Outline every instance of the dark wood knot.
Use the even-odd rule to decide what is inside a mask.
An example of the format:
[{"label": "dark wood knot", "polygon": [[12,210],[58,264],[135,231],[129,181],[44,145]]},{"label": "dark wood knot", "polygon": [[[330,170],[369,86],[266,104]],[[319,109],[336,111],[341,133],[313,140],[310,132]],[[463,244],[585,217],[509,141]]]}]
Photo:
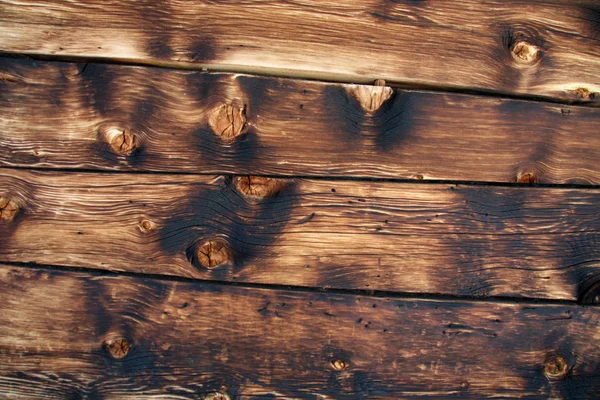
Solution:
[{"label": "dark wood knot", "polygon": [[556,356],[547,361],[544,367],[544,375],[549,379],[555,380],[562,379],[567,375],[568,371],[568,364],[562,356]]},{"label": "dark wood knot", "polygon": [[588,287],[584,287],[578,300],[579,304],[600,304],[600,280],[595,282],[590,285],[585,285]]},{"label": "dark wood knot", "polygon": [[19,207],[17,203],[12,199],[7,196],[0,195],[0,221],[9,222],[13,220],[19,211]]},{"label": "dark wood knot", "polygon": [[332,368],[337,371],[347,370],[350,366],[350,364],[346,361],[339,359],[334,359],[330,361]]},{"label": "dark wood knot", "polygon": [[516,182],[518,183],[533,184],[537,182],[537,177],[534,173],[530,172],[531,173],[524,173],[517,176]]},{"label": "dark wood knot", "polygon": [[121,359],[127,356],[131,348],[131,345],[127,339],[120,337],[112,339],[109,339],[104,342],[104,346],[106,350],[111,357],[115,359]]},{"label": "dark wood knot", "polygon": [[246,197],[255,198],[262,198],[276,195],[281,190],[284,180],[258,176],[237,176],[233,178],[233,183],[238,192]]},{"label": "dark wood knot", "polygon": [[379,79],[374,82],[374,85],[349,85],[348,90],[351,95],[355,97],[365,112],[370,113],[375,113],[385,102],[391,98],[394,92],[392,88],[386,85],[385,80]]},{"label": "dark wood knot", "polygon": [[227,243],[221,239],[213,239],[211,240],[207,240],[198,247],[196,256],[199,264],[203,267],[209,269],[213,269],[229,262],[232,258],[232,252]]},{"label": "dark wood knot", "polygon": [[103,139],[110,147],[115,154],[123,156],[128,156],[134,153],[139,148],[140,142],[139,138],[129,129],[123,129],[115,127],[101,127],[101,134]]},{"label": "dark wood knot", "polygon": [[215,135],[225,142],[231,142],[243,132],[247,124],[245,112],[245,106],[239,107],[232,104],[223,104],[213,110],[213,111],[209,117],[208,123]]}]

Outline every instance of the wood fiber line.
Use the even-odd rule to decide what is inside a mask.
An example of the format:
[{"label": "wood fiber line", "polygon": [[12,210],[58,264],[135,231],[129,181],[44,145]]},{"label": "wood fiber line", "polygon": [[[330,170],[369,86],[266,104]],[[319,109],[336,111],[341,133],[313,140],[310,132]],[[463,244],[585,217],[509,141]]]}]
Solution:
[{"label": "wood fiber line", "polygon": [[158,65],[219,68],[233,71],[258,72],[328,80],[333,79],[364,83],[380,78],[395,82],[442,87],[490,90],[515,94],[550,96],[565,100],[598,101],[600,67],[598,45],[600,34],[600,7],[589,0],[534,0],[530,1],[504,0],[447,2],[427,0],[310,1],[306,0],[284,3],[240,0],[227,2],[189,1],[157,1],[126,2],[43,0],[14,2],[5,0],[0,2],[0,51],[51,56],[103,58]]},{"label": "wood fiber line", "polygon": [[600,109],[466,95],[394,90],[385,86],[342,85],[295,80],[111,65],[40,62],[0,58],[0,165],[21,167],[180,172],[218,174],[227,173],[240,174],[374,177],[499,182],[600,184],[600,137],[597,133]]},{"label": "wood fiber line", "polygon": [[210,284],[173,282],[118,276],[98,276],[79,273],[0,267],[0,395],[8,398],[83,399],[262,399],[285,398],[328,399],[468,398],[591,399],[600,396],[599,307],[568,305],[548,305],[377,298],[365,296],[229,287]]},{"label": "wood fiber line", "polygon": [[0,194],[11,218],[1,219],[0,261],[81,267],[179,276],[221,281],[472,296],[506,296],[598,302],[600,291],[600,191],[590,189],[491,187],[483,186],[258,178],[116,174],[30,172],[5,169],[0,171]]}]

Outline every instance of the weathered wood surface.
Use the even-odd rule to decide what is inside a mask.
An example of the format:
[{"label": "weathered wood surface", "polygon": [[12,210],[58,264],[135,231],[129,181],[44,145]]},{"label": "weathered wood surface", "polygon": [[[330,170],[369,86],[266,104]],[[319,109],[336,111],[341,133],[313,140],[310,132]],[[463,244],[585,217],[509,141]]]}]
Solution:
[{"label": "weathered wood surface", "polygon": [[0,261],[83,267],[180,276],[225,281],[443,294],[474,296],[508,296],[562,299],[593,298],[589,292],[600,279],[600,191],[589,189],[494,187],[442,184],[306,180],[159,175],[29,172],[6,169],[0,171],[0,192],[3,202]]},{"label": "weathered wood surface", "polygon": [[79,273],[0,267],[0,395],[18,398],[187,399],[249,399],[290,398],[325,399],[406,398],[545,398],[592,399],[600,396],[600,308],[571,305],[551,305],[378,298],[354,295],[260,289],[115,276],[98,276]]},{"label": "weathered wood surface", "polygon": [[521,94],[550,96],[566,99],[597,101],[600,88],[600,54],[598,47],[600,24],[600,6],[588,0],[533,0],[525,3],[518,0],[460,1],[389,1],[385,0],[347,1],[312,0],[281,4],[276,2],[236,1],[220,2],[194,1],[126,2],[48,0],[16,2],[5,0],[0,2],[0,51],[71,57],[98,57],[153,64],[204,67],[252,72],[367,82],[380,78],[392,81],[431,86],[490,90]]},{"label": "weathered wood surface", "polygon": [[235,173],[278,175],[377,177],[478,181],[600,184],[600,137],[597,133],[600,109],[464,95],[409,91],[393,92],[385,87],[329,84],[306,81],[111,65],[38,62],[3,58],[0,62],[0,164],[4,166],[98,169],[128,171],[162,171],[218,174]]}]

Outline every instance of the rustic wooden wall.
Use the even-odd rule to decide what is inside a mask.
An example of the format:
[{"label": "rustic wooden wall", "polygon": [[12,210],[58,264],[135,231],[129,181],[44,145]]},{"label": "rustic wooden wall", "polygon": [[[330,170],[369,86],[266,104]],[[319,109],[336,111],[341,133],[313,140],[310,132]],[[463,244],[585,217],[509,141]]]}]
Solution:
[{"label": "rustic wooden wall", "polygon": [[540,398],[600,399],[600,138],[598,134],[600,87],[600,6],[586,0],[386,1],[133,1],[0,0],[0,399],[257,399]]}]

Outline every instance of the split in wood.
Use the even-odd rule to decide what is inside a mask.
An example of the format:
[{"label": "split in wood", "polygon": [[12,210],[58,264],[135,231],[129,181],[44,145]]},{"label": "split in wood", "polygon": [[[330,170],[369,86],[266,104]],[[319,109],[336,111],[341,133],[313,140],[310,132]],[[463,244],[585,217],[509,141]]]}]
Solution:
[{"label": "split in wood", "polygon": [[197,255],[198,263],[203,267],[209,269],[213,269],[226,263],[231,260],[231,251],[227,243],[223,240],[219,239],[209,240],[200,245],[197,251]]},{"label": "split in wood", "polygon": [[238,107],[232,104],[223,104],[215,109],[210,116],[208,121],[209,125],[215,134],[225,142],[231,142],[237,137],[242,134],[247,122],[245,112],[245,107]]},{"label": "split in wood", "polygon": [[357,99],[364,111],[371,113],[376,112],[385,102],[391,98],[394,92],[392,88],[388,86],[385,86],[385,81],[380,79],[375,81],[374,86],[366,85],[349,85],[348,91]]},{"label": "split in wood", "polygon": [[233,183],[238,192],[247,197],[262,198],[272,196],[278,193],[283,184],[282,180],[272,178],[257,176],[237,176],[233,178]]},{"label": "split in wood", "polygon": [[555,379],[553,380],[561,379],[565,377],[568,371],[568,366],[565,360],[562,356],[556,356],[548,361],[545,365],[544,370],[544,375],[549,379]]},{"label": "split in wood", "polygon": [[115,338],[117,339],[112,339],[105,341],[104,345],[106,350],[112,358],[117,359],[121,359],[127,356],[131,347],[130,343],[126,339],[122,338]]},{"label": "split in wood", "polygon": [[8,222],[13,220],[17,213],[18,213],[19,207],[15,201],[5,196],[0,196],[0,221],[4,221]]}]

